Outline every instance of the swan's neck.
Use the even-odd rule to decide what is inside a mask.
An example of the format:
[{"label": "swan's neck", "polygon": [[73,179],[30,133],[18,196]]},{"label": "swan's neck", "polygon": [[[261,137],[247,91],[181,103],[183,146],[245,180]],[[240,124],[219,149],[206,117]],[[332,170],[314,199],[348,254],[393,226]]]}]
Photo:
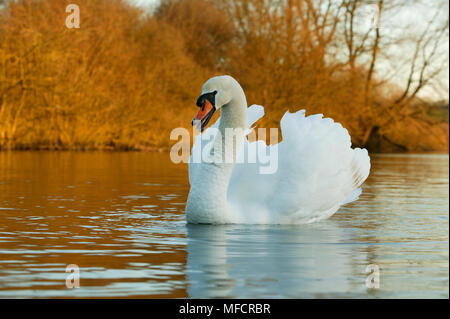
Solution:
[{"label": "swan's neck", "polygon": [[[234,213],[228,206],[227,197],[228,188],[239,147],[245,137],[244,133],[247,125],[247,103],[242,89],[240,86],[234,90],[232,100],[227,104],[222,106],[219,127],[220,134],[217,133],[212,150],[214,156],[217,151],[221,156],[222,161],[209,164],[204,163],[199,167],[199,171],[191,185],[191,189],[189,194],[186,208],[188,221],[193,222],[230,222]],[[236,134],[231,144],[227,135],[234,131],[241,131],[241,134]]]},{"label": "swan's neck", "polygon": [[229,103],[221,107],[221,114],[219,126],[218,128],[220,133],[216,137],[214,144],[214,150],[221,152],[221,158],[225,163],[234,164],[237,154],[239,151],[239,145],[242,145],[242,140],[244,139],[247,122],[247,104],[244,92],[240,86],[233,89],[233,97]]}]

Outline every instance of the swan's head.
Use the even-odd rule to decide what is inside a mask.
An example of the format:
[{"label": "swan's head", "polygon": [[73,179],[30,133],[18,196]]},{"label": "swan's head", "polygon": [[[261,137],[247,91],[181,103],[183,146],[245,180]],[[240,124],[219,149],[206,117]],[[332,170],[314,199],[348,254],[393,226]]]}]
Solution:
[{"label": "swan's head", "polygon": [[232,97],[231,91],[236,81],[230,76],[224,75],[226,76],[218,76],[211,78],[203,85],[201,94],[197,100],[196,104],[200,109],[196,116],[192,121],[192,125],[197,125],[200,131],[202,132],[216,110],[229,103]]}]

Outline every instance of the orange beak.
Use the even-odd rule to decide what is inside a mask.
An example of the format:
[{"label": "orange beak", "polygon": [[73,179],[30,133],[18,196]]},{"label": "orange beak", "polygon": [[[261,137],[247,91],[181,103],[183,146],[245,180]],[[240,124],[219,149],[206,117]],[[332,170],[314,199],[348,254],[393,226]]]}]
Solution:
[{"label": "orange beak", "polygon": [[[202,133],[212,116],[216,110],[214,106],[208,98],[209,97],[201,96],[197,102],[197,104],[200,108],[199,112],[197,114],[193,120],[192,125],[197,127]],[[214,101],[210,96],[209,98],[213,101]]]},{"label": "orange beak", "polygon": [[202,106],[194,119],[194,120],[201,121],[204,119],[213,108],[212,104],[206,99],[205,100],[203,106]]}]

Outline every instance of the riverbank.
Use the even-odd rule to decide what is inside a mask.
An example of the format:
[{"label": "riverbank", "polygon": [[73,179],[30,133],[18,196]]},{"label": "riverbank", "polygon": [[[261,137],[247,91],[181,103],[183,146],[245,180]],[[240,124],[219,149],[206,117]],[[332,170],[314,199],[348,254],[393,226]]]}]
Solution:
[{"label": "riverbank", "polygon": [[[370,153],[428,153],[433,152],[444,153],[448,153],[449,149],[449,124],[445,122],[431,122],[418,119],[410,118],[405,120],[402,125],[388,126],[382,129],[376,127],[372,132],[365,145],[361,145],[353,140],[353,147],[363,147],[368,149]],[[11,141],[8,143],[0,143],[0,151],[9,150],[33,150],[80,151],[93,151],[97,150],[108,151],[132,151],[155,152],[168,152],[178,140],[170,140],[170,136],[171,130],[166,127],[159,129],[159,135],[149,130],[141,135],[136,136],[132,139],[126,136],[116,136],[116,138],[105,139],[96,141],[95,136],[84,143],[80,141],[70,143],[61,139],[51,140],[46,139],[40,140],[36,139],[29,142],[23,141]],[[192,128],[185,127],[188,131],[192,133]],[[192,135],[189,147],[192,145]],[[193,106],[192,111],[196,112]],[[216,118],[211,121],[213,123]]]}]

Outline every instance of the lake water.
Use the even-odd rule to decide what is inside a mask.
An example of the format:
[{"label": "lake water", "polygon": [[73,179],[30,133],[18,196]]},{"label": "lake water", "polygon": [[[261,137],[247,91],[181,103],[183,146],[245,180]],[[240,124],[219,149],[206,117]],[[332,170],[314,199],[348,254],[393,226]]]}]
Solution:
[{"label": "lake water", "polygon": [[[232,225],[225,226],[185,225],[184,205],[189,189],[186,164],[176,165],[170,162],[168,154],[89,152],[0,152],[0,298],[85,297],[180,298],[188,297],[275,298],[449,298],[449,155],[372,155],[371,175],[364,185],[360,200],[343,207],[330,219],[313,224],[293,226],[264,226]],[[66,266],[72,264],[79,266],[80,288],[66,288]],[[379,288],[366,287],[366,279],[378,267]]]}]

